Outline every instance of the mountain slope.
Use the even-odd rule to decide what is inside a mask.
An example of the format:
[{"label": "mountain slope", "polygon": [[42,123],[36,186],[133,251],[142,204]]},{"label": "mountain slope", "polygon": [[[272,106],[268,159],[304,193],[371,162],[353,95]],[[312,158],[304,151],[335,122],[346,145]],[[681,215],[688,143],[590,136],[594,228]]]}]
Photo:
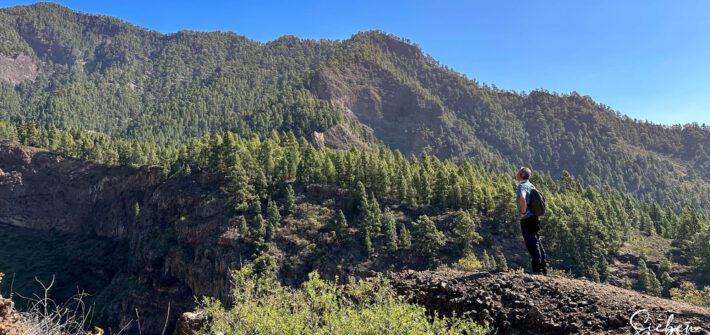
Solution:
[{"label": "mountain slope", "polygon": [[378,141],[410,155],[427,150],[442,158],[468,158],[495,168],[509,170],[523,163],[558,178],[565,169],[584,182],[600,185],[604,183],[632,192],[644,201],[655,201],[676,208],[691,204],[704,209],[701,195],[710,193],[710,184],[702,176],[710,167],[710,128],[696,125],[669,127],[632,120],[577,93],[560,95],[542,90],[528,93],[511,92],[480,84],[439,64],[408,41],[378,31],[359,33],[344,41],[302,40],[289,35],[264,44],[232,33],[218,32],[204,33],[184,31],[166,35],[143,29],[111,17],[81,14],[51,3],[0,9],[0,34],[4,42],[0,50],[0,68],[10,68],[14,71],[0,71],[0,118],[7,120],[23,119],[45,125],[97,131],[117,137],[141,139],[163,143],[183,142],[206,133],[229,130],[245,135],[267,136],[272,130],[291,131],[335,147],[367,146]]}]

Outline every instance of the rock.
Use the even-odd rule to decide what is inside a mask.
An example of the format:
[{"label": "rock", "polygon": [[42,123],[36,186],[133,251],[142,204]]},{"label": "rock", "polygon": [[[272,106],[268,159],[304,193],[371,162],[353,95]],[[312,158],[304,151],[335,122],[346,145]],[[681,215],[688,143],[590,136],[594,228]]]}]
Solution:
[{"label": "rock", "polygon": [[607,318],[606,323],[608,327],[613,329],[618,328],[624,326],[628,323],[628,320],[621,315],[619,313],[618,315],[611,317]]},{"label": "rock", "polygon": [[566,330],[572,332],[578,332],[581,328],[581,324],[575,321],[567,325]]},{"label": "rock", "polygon": [[176,327],[172,335],[190,335],[194,334],[198,331],[205,325],[206,319],[203,314],[191,312],[187,312],[182,314],[178,320]]},{"label": "rock", "polygon": [[540,321],[544,319],[544,315],[543,314],[537,306],[532,306],[528,312],[527,315],[529,319],[537,321]]},{"label": "rock", "polygon": [[[99,309],[110,313],[111,323],[102,325],[106,328],[126,324],[135,318],[135,310],[141,311],[141,326],[143,334],[158,334],[162,332],[165,320],[165,307],[172,303],[168,332],[173,332],[178,315],[194,308],[195,296],[210,296],[225,300],[229,297],[230,269],[237,268],[241,254],[236,247],[218,244],[220,236],[228,231],[231,214],[226,191],[221,188],[223,177],[204,172],[205,178],[196,179],[178,178],[163,179],[161,168],[104,165],[67,158],[14,143],[0,141],[0,168],[5,173],[0,178],[0,234],[33,234],[54,236],[57,231],[57,239],[92,239],[92,246],[97,248],[95,256],[85,259],[68,258],[65,264],[56,264],[61,268],[68,268],[77,273],[87,271],[98,283],[121,279],[126,288]],[[83,252],[67,246],[62,252],[69,254]],[[150,285],[143,285],[140,281],[151,281]],[[133,333],[138,329],[130,329],[124,333]],[[171,249],[185,252],[166,252]],[[112,251],[103,252],[102,247]]]},{"label": "rock", "polygon": [[546,321],[542,323],[543,328],[548,330],[552,330],[561,329],[560,324],[550,320],[551,321]]}]

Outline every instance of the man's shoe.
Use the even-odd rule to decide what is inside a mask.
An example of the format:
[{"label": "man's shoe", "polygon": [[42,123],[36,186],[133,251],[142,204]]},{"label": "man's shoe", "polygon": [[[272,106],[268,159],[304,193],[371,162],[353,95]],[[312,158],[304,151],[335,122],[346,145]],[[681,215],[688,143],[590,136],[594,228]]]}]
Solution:
[{"label": "man's shoe", "polygon": [[541,267],[539,263],[536,261],[532,261],[532,272],[533,274],[537,274],[541,271]]}]

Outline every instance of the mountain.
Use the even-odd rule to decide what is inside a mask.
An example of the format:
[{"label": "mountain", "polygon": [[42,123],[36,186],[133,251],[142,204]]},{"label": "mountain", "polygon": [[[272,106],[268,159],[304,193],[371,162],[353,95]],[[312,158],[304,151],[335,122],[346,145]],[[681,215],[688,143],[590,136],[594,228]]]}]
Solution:
[{"label": "mountain", "polygon": [[599,185],[606,183],[634,193],[639,199],[679,208],[688,204],[704,209],[702,195],[710,192],[704,173],[710,169],[710,128],[697,124],[666,126],[633,120],[578,93],[561,94],[540,90],[527,93],[503,90],[473,81],[438,63],[409,41],[378,31],[359,33],[344,41],[302,40],[289,35],[264,44],[230,32],[202,32],[182,31],[166,35],[141,28],[111,17],[78,13],[51,3],[0,9],[0,100],[0,118],[16,122],[21,119],[42,125],[101,132],[111,136],[167,143],[182,142],[207,133],[229,130],[244,136],[254,134],[265,137],[271,130],[291,131],[330,146],[344,148],[381,143],[410,155],[426,150],[441,158],[471,159],[488,166],[509,171],[523,163],[557,178],[566,170],[584,182]]}]

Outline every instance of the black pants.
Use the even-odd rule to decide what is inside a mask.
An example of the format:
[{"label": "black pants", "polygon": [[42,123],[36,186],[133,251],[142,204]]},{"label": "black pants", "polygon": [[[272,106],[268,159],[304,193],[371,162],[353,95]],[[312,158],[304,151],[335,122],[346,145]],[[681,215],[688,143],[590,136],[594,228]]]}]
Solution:
[{"label": "black pants", "polygon": [[540,240],[539,232],[541,227],[539,217],[533,215],[533,216],[520,220],[522,234],[525,242],[525,244],[532,259],[532,264],[533,272],[539,272],[547,266],[545,252],[543,246]]}]

